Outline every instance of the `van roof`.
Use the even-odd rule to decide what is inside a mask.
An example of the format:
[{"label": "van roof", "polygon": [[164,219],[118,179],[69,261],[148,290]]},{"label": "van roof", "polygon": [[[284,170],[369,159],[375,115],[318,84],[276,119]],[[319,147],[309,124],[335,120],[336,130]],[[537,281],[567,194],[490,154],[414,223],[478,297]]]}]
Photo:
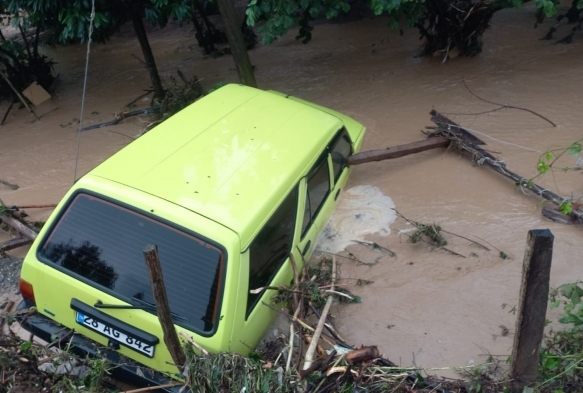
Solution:
[{"label": "van roof", "polygon": [[199,100],[170,118],[114,155],[89,173],[142,191],[159,197],[188,209],[228,227],[239,235],[242,248],[246,248],[262,225],[296,183],[296,181],[321,152],[323,147],[343,125],[337,117],[308,105],[270,92],[234,84],[225,86]]}]

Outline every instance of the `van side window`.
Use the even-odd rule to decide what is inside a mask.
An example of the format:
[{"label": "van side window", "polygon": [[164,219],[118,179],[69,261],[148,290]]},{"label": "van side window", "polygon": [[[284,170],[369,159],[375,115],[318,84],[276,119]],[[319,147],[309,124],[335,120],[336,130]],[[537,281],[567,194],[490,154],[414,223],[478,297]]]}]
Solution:
[{"label": "van side window", "polygon": [[[255,289],[269,285],[275,275],[279,270],[281,266],[291,252],[296,219],[298,200],[298,189],[297,185],[281,204],[263,227],[250,246],[249,290]],[[247,304],[247,316],[254,307],[260,297],[264,293],[256,294],[249,294]]]},{"label": "van side window", "polygon": [[327,158],[328,154],[323,154],[310,171],[307,177],[307,196],[305,206],[302,228],[302,237],[306,234],[310,226],[327,196],[330,189],[330,183],[329,170]]},{"label": "van side window", "polygon": [[343,170],[346,166],[346,158],[352,154],[352,146],[350,138],[345,128],[343,128],[335,139],[331,144],[331,148],[330,150],[332,158],[335,181],[337,181],[342,173]]}]

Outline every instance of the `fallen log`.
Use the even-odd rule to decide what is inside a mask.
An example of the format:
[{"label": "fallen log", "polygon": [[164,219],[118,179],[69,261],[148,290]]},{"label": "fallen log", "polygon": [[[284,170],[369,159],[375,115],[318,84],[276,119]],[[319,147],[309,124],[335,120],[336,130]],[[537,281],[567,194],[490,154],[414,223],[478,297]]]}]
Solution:
[{"label": "fallen log", "polygon": [[573,224],[576,222],[576,218],[572,216],[563,214],[563,213],[555,209],[552,209],[547,207],[543,207],[541,212],[543,216],[553,221],[568,225]]},{"label": "fallen log", "polygon": [[31,239],[26,238],[22,237],[19,237],[2,243],[0,243],[0,252],[4,252],[9,251],[14,249],[32,244],[33,240]]},{"label": "fallen log", "polygon": [[[541,186],[509,170],[504,162],[483,149],[479,146],[486,144],[474,136],[471,132],[434,110],[430,111],[431,119],[438,127],[427,133],[428,137],[432,137],[441,136],[450,139],[452,147],[456,148],[471,155],[474,162],[480,166],[487,166],[506,177],[512,180],[518,187],[529,190],[559,207],[568,200]],[[581,222],[583,222],[583,211],[573,209],[571,216]]]},{"label": "fallen log", "polygon": [[346,161],[348,165],[357,165],[370,162],[397,158],[424,151],[441,147],[446,147],[450,144],[451,140],[445,137],[437,136],[415,142],[383,149],[372,150],[359,153],[349,156]]},{"label": "fallen log", "polygon": [[36,239],[38,233],[25,224],[15,218],[3,215],[1,215],[0,220],[8,225],[20,233],[24,236],[32,240]]}]

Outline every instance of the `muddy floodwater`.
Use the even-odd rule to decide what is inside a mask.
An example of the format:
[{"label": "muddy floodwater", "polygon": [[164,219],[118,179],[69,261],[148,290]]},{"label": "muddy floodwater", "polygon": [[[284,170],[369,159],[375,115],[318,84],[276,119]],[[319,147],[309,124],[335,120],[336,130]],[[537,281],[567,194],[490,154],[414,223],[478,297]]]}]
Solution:
[{"label": "muddy floodwater", "polygon": [[[524,194],[508,180],[486,168],[476,167],[457,153],[438,149],[394,160],[355,166],[338,208],[318,247],[338,255],[343,284],[362,297],[362,303],[332,308],[342,337],[354,345],[374,344],[395,363],[428,367],[450,367],[486,361],[485,353],[504,356],[511,352],[515,315],[509,311],[517,304],[524,248],[528,229],[549,228],[555,236],[551,286],[583,278],[583,233],[580,229],[551,222],[541,217],[539,199]],[[475,58],[455,58],[444,64],[437,58],[417,58],[420,42],[415,31],[409,30],[402,36],[387,28],[387,20],[375,19],[317,25],[313,41],[306,46],[294,39],[295,31],[273,44],[250,51],[260,87],[282,91],[339,110],[362,122],[368,129],[363,150],[403,144],[425,138],[419,131],[431,123],[428,113],[433,107],[467,127],[487,135],[478,134],[512,170],[527,177],[536,174],[536,162],[543,151],[568,145],[582,136],[583,39],[578,38],[568,46],[540,40],[550,23],[534,28],[535,9],[527,7],[497,13],[485,38],[484,52]],[[20,188],[14,191],[0,185],[0,198],[8,205],[57,203],[73,182],[77,144],[77,131],[86,46],[43,48],[56,61],[61,80],[56,98],[38,108],[40,113],[48,113],[36,123],[24,109],[13,111],[0,129],[0,179],[18,184]],[[142,56],[136,39],[128,28],[106,44],[92,47],[83,125],[106,122],[150,85],[145,71],[132,54]],[[206,88],[222,81],[238,81],[231,57],[206,58],[201,55],[189,26],[151,31],[151,43],[163,78],[170,78],[178,67],[188,76],[197,75]],[[134,117],[114,126],[81,134],[77,174],[85,173],[142,133],[147,120]],[[448,237],[449,247],[467,258],[407,242],[411,226],[392,212],[391,207],[412,220],[438,224],[446,230],[483,242],[492,250],[487,251],[458,238]],[[539,183],[564,196],[583,194],[582,174],[570,172],[544,176]],[[555,121],[557,128],[528,112],[510,109],[477,115],[465,115],[497,108],[476,98],[464,87],[464,82],[474,93],[491,101],[528,108]],[[374,242],[395,252],[395,257],[352,241]],[[46,219],[51,210],[30,211],[35,219]],[[357,279],[372,281],[369,285],[356,286]],[[509,328],[510,334],[502,337],[500,325]],[[574,165],[576,159],[569,157],[562,165]],[[138,108],[150,106],[148,101],[138,101]],[[509,256],[501,259],[498,249]]]}]

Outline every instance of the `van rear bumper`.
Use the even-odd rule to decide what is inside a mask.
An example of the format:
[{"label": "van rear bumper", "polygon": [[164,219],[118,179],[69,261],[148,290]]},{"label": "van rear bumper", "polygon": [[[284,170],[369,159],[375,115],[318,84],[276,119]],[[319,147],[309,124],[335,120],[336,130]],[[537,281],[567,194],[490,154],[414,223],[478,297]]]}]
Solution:
[{"label": "van rear bumper", "polygon": [[[70,351],[81,358],[90,357],[98,357],[107,359],[109,362],[116,366],[110,371],[113,377],[123,382],[141,387],[156,386],[176,382],[165,375],[150,369],[142,365],[125,357],[114,350],[105,347],[79,334],[73,334],[71,340]],[[48,343],[57,343],[55,344],[63,348],[69,344],[69,337],[71,333],[71,329],[66,328],[58,323],[39,313],[36,313],[30,316],[19,316],[18,321],[24,329]],[[24,300],[17,306],[17,311],[26,310],[34,305],[30,302]],[[178,386],[164,389],[163,391],[174,392],[178,392],[182,386]]]}]

